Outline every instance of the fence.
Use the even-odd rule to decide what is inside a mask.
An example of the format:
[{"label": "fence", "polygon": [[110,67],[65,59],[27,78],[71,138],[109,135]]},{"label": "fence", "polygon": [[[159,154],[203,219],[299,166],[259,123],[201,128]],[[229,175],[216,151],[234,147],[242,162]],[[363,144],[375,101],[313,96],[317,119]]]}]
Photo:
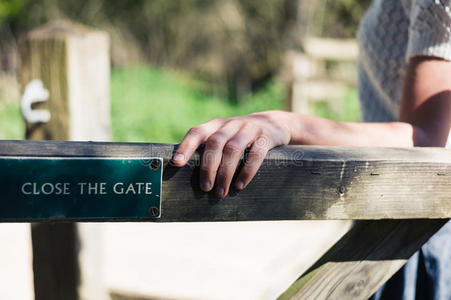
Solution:
[{"label": "fence", "polygon": [[[273,220],[352,219],[364,220],[355,226],[311,268],[304,273],[281,298],[302,299],[367,298],[398,269],[431,236],[442,226],[451,215],[450,199],[451,189],[448,178],[451,173],[451,153],[443,149],[405,149],[318,147],[296,146],[276,148],[269,153],[255,179],[244,191],[233,193],[230,197],[220,200],[209,194],[201,192],[197,180],[198,174],[199,152],[194,156],[189,166],[178,168],[171,165],[170,160],[176,146],[163,144],[140,144],[40,141],[1,141],[0,146],[0,157],[4,159],[12,156],[24,158],[40,157],[49,160],[57,158],[110,158],[119,157],[134,158],[163,157],[163,174],[161,218],[148,220],[160,222]],[[45,221],[67,221],[64,215],[56,217],[47,217]],[[105,217],[99,221],[111,221],[105,207]],[[14,221],[28,222],[36,219],[20,218]],[[75,221],[86,221],[81,218]]]},{"label": "fence", "polygon": [[301,113],[311,113],[311,107],[315,102],[322,101],[328,101],[331,107],[337,110],[337,106],[342,105],[347,92],[350,87],[355,87],[357,79],[356,63],[358,55],[358,48],[355,40],[348,40],[310,37],[303,40],[304,52],[297,52],[291,51],[286,56],[282,75],[287,86],[288,91],[286,105],[289,110]]},{"label": "fence", "polygon": [[[286,292],[280,295],[280,299],[366,299],[407,261],[411,255],[451,217],[451,187],[448,180],[451,175],[451,152],[444,149],[422,149],[354,148],[301,146],[279,147],[270,151],[254,180],[244,191],[233,191],[229,197],[219,200],[214,195],[200,191],[198,182],[200,149],[186,167],[178,168],[169,163],[177,145],[165,144],[141,144],[93,142],[35,141],[0,141],[0,160],[6,162],[38,159],[43,162],[66,161],[83,158],[108,160],[157,157],[162,159],[162,165],[153,166],[162,170],[161,211],[148,206],[150,215],[133,220],[160,222],[263,221],[276,220],[360,220],[344,237],[308,269],[299,270],[299,277]],[[109,140],[108,71],[108,41],[104,35],[71,25],[58,23],[31,33],[23,42],[21,48],[23,60],[22,81],[23,89],[34,78],[42,79],[42,85],[50,91],[48,96],[40,90],[37,107],[51,112],[49,122],[27,122],[27,137],[31,139],[48,139]],[[96,299],[106,296],[95,283],[97,273],[91,270],[85,276],[78,266],[77,253],[78,226],[67,221],[92,221],[94,217],[81,214],[74,217],[70,210],[61,210],[55,215],[51,207],[37,207],[30,216],[18,214],[11,202],[0,201],[0,222],[32,222],[36,299],[79,299],[80,274],[85,283],[94,285],[90,292],[99,295]],[[107,205],[98,209],[97,222],[129,220],[115,217]],[[3,168],[0,173],[5,179],[12,170]],[[88,244],[95,243],[97,237],[91,236]],[[59,224],[50,227],[49,222]],[[26,198],[24,203],[33,203]],[[33,177],[36,173],[26,174]],[[91,267],[95,269],[95,260]]]}]

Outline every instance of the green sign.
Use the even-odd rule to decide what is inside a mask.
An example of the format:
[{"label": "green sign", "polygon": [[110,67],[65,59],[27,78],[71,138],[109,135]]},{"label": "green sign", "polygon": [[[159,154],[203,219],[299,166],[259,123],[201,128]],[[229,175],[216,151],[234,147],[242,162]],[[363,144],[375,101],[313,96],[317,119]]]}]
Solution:
[{"label": "green sign", "polygon": [[0,221],[9,221],[62,220],[86,221],[107,219],[114,220],[127,220],[153,218],[160,218],[161,204],[162,172],[162,158],[141,159],[137,158],[30,158],[13,157],[15,158],[0,158]]}]

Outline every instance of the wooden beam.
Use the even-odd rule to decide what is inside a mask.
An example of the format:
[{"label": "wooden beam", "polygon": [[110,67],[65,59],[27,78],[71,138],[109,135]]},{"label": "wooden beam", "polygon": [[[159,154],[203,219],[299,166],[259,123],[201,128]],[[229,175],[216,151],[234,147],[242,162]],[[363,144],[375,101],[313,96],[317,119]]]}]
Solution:
[{"label": "wooden beam", "polygon": [[[20,41],[21,65],[21,81],[22,89],[26,88],[32,80],[40,80],[49,94],[49,100],[32,105],[34,109],[46,109],[50,114],[50,121],[36,123],[26,122],[26,138],[32,140],[99,140],[104,141],[110,139],[110,115],[109,82],[110,78],[109,37],[105,32],[95,30],[68,21],[58,20],[35,29],[25,35]],[[100,243],[99,231],[91,230],[84,230],[84,235],[79,235],[77,223],[66,224],[33,224],[32,228],[34,277],[36,299],[107,299],[107,294],[101,282],[100,272],[96,242]],[[80,269],[78,264],[80,248],[82,260],[91,260]],[[83,242],[90,239],[90,246]]]},{"label": "wooden beam", "polygon": [[309,220],[332,219],[399,219],[422,218],[451,218],[451,187],[449,180],[451,173],[451,151],[439,148],[416,148],[412,149],[392,148],[358,148],[303,146],[293,146],[279,147],[270,151],[256,177],[244,191],[238,192],[232,190],[231,195],[223,199],[217,199],[214,194],[201,192],[199,188],[199,157],[201,149],[194,156],[187,167],[179,168],[174,166],[169,162],[177,146],[172,144],[71,142],[45,141],[0,141],[0,157],[11,156],[40,157],[147,157],[156,156],[164,158],[162,208],[161,222],[180,221],[238,221],[261,220]]},{"label": "wooden beam", "polygon": [[328,38],[308,37],[304,39],[303,44],[306,54],[314,59],[323,60],[351,61],[352,62],[356,61],[358,56],[358,47],[357,43],[355,39],[338,39]]},{"label": "wooden beam", "polygon": [[316,263],[308,270],[280,296],[278,300],[313,299],[367,299],[400,268],[404,265],[411,256],[436,232],[445,224],[448,220],[394,220],[360,221]]},{"label": "wooden beam", "polygon": [[79,237],[77,233],[77,229],[72,222],[62,224],[32,224],[33,260],[35,295],[35,299],[62,299],[75,300],[79,299],[77,288],[80,283],[80,271],[78,261]]},{"label": "wooden beam", "polygon": [[110,72],[109,59],[109,37],[105,32],[93,30],[82,25],[60,20],[35,29],[22,38],[20,43],[21,61],[21,81],[22,91],[33,79],[40,79],[45,89],[49,90],[49,97],[48,101],[34,105],[33,108],[46,109],[51,113],[50,121],[45,123],[26,123],[26,139],[37,140],[97,140],[105,141],[110,139],[110,121],[109,76]]}]

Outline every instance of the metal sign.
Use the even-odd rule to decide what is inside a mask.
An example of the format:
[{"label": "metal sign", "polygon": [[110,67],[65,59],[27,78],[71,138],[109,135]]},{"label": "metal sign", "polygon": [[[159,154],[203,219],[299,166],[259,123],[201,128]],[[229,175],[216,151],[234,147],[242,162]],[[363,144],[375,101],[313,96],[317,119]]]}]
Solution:
[{"label": "metal sign", "polygon": [[77,221],[106,220],[127,220],[153,218],[159,218],[161,209],[162,168],[163,162],[161,158],[140,159],[136,158],[42,158],[13,157],[9,158],[0,158],[0,221],[72,220]]}]

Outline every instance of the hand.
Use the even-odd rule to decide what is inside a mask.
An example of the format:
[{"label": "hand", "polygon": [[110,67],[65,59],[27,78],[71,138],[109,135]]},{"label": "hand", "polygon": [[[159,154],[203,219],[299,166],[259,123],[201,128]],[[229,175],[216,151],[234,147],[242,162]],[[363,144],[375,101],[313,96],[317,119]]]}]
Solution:
[{"label": "hand", "polygon": [[178,166],[184,166],[201,143],[205,142],[205,148],[201,159],[200,176],[200,186],[203,191],[210,192],[216,185],[216,195],[221,198],[225,197],[228,193],[233,176],[246,149],[249,148],[248,156],[235,182],[235,187],[240,190],[247,186],[256,173],[267,153],[271,148],[289,143],[291,135],[288,123],[289,113],[281,111],[269,111],[233,118],[213,119],[201,125],[191,128],[185,136],[173,158],[173,162]]}]

